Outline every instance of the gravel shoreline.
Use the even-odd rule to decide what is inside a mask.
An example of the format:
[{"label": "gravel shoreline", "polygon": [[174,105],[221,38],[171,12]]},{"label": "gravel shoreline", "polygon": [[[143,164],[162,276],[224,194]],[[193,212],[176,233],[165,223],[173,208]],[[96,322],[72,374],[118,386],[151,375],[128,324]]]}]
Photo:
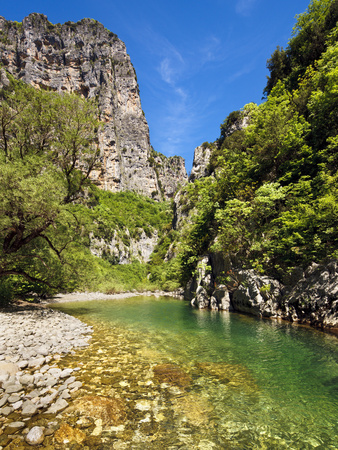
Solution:
[{"label": "gravel shoreline", "polygon": [[183,293],[179,292],[171,292],[157,291],[153,292],[149,291],[143,292],[125,292],[113,294],[105,294],[98,292],[77,292],[65,294],[59,294],[42,302],[45,304],[61,303],[83,301],[104,300],[114,300],[140,296],[153,296],[157,297],[166,296],[181,298]]},{"label": "gravel shoreline", "polygon": [[[42,444],[46,437],[52,436],[58,426],[52,419],[67,408],[72,398],[83,385],[75,377],[80,368],[58,368],[58,362],[66,355],[89,345],[93,329],[76,318],[57,310],[45,306],[58,303],[101,300],[114,300],[140,296],[175,296],[175,293],[155,292],[127,292],[115,294],[102,294],[101,292],[61,294],[37,304],[21,302],[0,310],[0,450],[11,444],[21,443],[25,448]],[[41,426],[41,416],[48,418],[44,426]],[[39,418],[36,425],[35,418]]]},{"label": "gravel shoreline", "polygon": [[[83,384],[75,378],[81,367],[59,369],[58,362],[67,354],[75,354],[75,350],[89,346],[93,329],[78,319],[62,312],[45,306],[58,303],[101,300],[114,300],[140,296],[180,296],[174,293],[157,292],[127,292],[115,294],[103,294],[99,292],[83,293],[59,294],[38,304],[20,302],[0,310],[0,450],[9,445],[18,444],[24,448],[42,444],[47,436],[52,436],[58,427],[57,422],[49,420],[55,418],[69,406],[69,403]],[[41,427],[41,416],[48,418]]]},{"label": "gravel shoreline", "polygon": [[37,445],[43,441],[45,436],[50,435],[55,431],[46,427],[31,426],[34,421],[34,416],[44,415],[48,417],[55,416],[66,408],[70,399],[82,386],[81,382],[76,380],[76,374],[80,367],[59,369],[58,362],[62,357],[69,353],[74,353],[74,349],[78,349],[88,346],[93,329],[76,318],[49,308],[21,305],[0,311],[0,450],[12,441],[19,438],[28,445]]}]

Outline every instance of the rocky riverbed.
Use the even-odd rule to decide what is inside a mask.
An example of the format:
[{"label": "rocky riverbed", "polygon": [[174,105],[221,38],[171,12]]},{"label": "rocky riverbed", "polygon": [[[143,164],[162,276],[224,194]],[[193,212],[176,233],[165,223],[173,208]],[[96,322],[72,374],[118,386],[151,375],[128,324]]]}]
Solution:
[{"label": "rocky riverbed", "polygon": [[[131,292],[107,295],[100,293],[82,293],[60,294],[39,304],[20,303],[7,309],[0,310],[0,449],[24,449],[38,445],[44,448],[69,448],[65,444],[70,440],[79,440],[79,436],[72,436],[73,431],[65,428],[62,414],[67,412],[75,399],[86,394],[86,388],[80,380],[84,361],[78,355],[89,346],[94,328],[85,324],[78,319],[56,310],[48,308],[44,304],[82,301],[122,299],[128,297],[153,295],[160,296],[169,294],[158,291],[145,293]],[[64,356],[73,356],[70,368],[65,361]],[[83,435],[80,440],[84,441]]]},{"label": "rocky riverbed", "polygon": [[34,308],[25,306],[0,311],[0,448],[23,448],[41,444],[47,435],[52,435],[57,428],[57,423],[53,419],[58,413],[68,407],[69,400],[75,396],[82,384],[76,377],[79,367],[67,368],[59,367],[63,356],[70,353],[74,353],[74,349],[78,349],[87,347],[91,338],[92,328],[73,317],[58,311],[44,308]]}]

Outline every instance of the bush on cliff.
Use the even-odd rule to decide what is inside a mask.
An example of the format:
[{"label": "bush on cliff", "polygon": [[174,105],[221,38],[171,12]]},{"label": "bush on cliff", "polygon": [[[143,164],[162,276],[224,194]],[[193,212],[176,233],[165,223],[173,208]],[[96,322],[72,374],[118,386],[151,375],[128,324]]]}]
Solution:
[{"label": "bush on cliff", "polygon": [[[338,258],[338,136],[338,41],[338,0],[312,0],[307,12],[299,16],[286,52],[277,49],[268,64],[270,75],[266,89],[267,99],[260,105],[248,104],[242,110],[231,113],[222,124],[220,138],[213,144],[209,167],[212,176],[196,180],[181,190],[178,208],[184,205],[184,214],[176,234],[180,236],[171,243],[171,253],[175,261],[164,262],[162,268],[164,283],[175,280],[183,284],[195,273],[197,261],[207,252],[216,251],[237,256],[236,260],[241,267],[254,268],[277,277],[299,265],[306,266],[313,261],[319,262],[327,258]],[[151,271],[159,280],[159,266]],[[174,265],[176,270],[172,278],[168,268]]]}]

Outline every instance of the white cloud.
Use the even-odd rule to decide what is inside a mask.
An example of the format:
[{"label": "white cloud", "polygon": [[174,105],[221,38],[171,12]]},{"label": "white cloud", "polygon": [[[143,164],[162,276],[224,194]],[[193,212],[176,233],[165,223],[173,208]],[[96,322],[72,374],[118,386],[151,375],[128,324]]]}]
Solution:
[{"label": "white cloud", "polygon": [[201,62],[202,64],[214,61],[219,60],[222,54],[222,48],[221,41],[215,36],[209,36],[201,47]]},{"label": "white cloud", "polygon": [[[147,112],[147,120],[151,121],[150,136],[155,149],[168,156],[179,154],[186,156],[188,167],[191,163],[192,153],[192,143],[198,145],[205,139],[202,123],[210,113],[213,103],[218,100],[218,96],[207,92],[211,85],[205,75],[212,65],[212,70],[223,65],[232,51],[237,55],[238,49],[231,49],[215,35],[211,33],[207,35],[193,36],[189,42],[184,41],[175,44],[159,32],[154,30],[150,25],[137,30],[137,39],[141,40],[149,62],[147,74],[147,86],[152,92],[153,97],[157,102],[156,113],[151,118]],[[197,88],[198,84],[196,79],[200,73],[206,80],[205,89]],[[136,33],[135,28],[132,33]]]},{"label": "white cloud", "polygon": [[169,84],[172,84],[173,82],[174,74],[174,70],[172,66],[171,65],[169,58],[168,59],[167,57],[163,59],[160,64],[159,70],[162,80]]},{"label": "white cloud", "polygon": [[253,7],[256,2],[256,0],[237,0],[236,7],[236,12],[241,15],[245,15],[245,16],[249,15]]}]

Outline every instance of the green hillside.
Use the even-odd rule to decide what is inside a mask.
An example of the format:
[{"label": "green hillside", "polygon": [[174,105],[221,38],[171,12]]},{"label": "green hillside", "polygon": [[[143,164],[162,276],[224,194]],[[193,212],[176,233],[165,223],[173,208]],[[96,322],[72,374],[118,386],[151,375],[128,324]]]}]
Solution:
[{"label": "green hillside", "polygon": [[[179,228],[170,232],[153,257],[152,279],[159,281],[164,285],[183,285],[194,274],[197,262],[203,254],[215,251],[234,256],[238,265],[243,268],[253,268],[260,272],[279,278],[297,266],[306,266],[313,261],[320,262],[328,258],[338,258],[338,185],[337,181],[338,153],[338,26],[338,0],[313,0],[305,13],[299,16],[286,50],[277,48],[267,63],[270,73],[265,91],[266,100],[259,105],[249,103],[240,110],[232,112],[221,125],[220,137],[216,142],[202,145],[212,150],[208,167],[210,176],[201,178],[189,183],[181,192],[177,210],[181,218]],[[159,268],[157,255],[163,254],[171,241],[172,259]]]},{"label": "green hillside", "polygon": [[[154,201],[131,192],[112,193],[100,190],[90,181],[90,173],[100,166],[96,133],[101,125],[97,118],[97,103],[72,95],[36,90],[9,76],[0,93],[0,298],[6,301],[18,295],[49,294],[59,291],[98,290],[105,292],[134,289],[162,288],[170,291],[183,286],[195,272],[200,257],[211,251],[235,257],[237,266],[254,269],[278,279],[295,267],[338,257],[338,189],[337,184],[338,148],[338,0],[313,0],[305,13],[299,16],[286,49],[277,48],[266,64],[270,72],[264,92],[266,99],[259,105],[249,103],[240,110],[230,113],[220,127],[220,136],[215,142],[202,144],[212,150],[207,165],[208,176],[196,179],[181,189],[174,215],[171,205]],[[137,244],[148,239],[159,242],[148,264]]]}]

